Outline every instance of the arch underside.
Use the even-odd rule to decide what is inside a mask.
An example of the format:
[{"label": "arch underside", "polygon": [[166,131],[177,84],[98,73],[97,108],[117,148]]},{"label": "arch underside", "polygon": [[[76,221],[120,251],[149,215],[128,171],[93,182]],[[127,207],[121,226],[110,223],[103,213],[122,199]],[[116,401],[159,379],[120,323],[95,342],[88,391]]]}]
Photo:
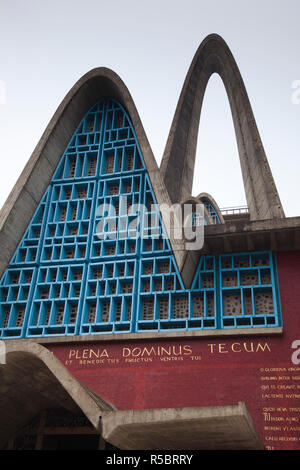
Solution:
[{"label": "arch underside", "polygon": [[53,354],[41,345],[28,341],[17,340],[6,342],[6,364],[0,364],[0,407],[1,411],[0,430],[0,448],[40,411],[49,408],[64,408],[72,412],[82,411],[95,428],[99,430],[99,416],[102,410],[115,410],[114,406],[108,403],[74,378]]}]

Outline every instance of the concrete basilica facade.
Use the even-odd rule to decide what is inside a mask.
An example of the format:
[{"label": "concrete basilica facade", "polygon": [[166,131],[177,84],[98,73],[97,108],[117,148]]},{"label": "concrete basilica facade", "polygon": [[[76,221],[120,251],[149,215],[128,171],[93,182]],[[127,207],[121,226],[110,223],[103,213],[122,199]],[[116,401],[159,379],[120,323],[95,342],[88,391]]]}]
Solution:
[{"label": "concrete basilica facade", "polygon": [[[300,278],[300,217],[285,216],[240,72],[227,44],[218,35],[210,35],[200,44],[189,69],[178,102],[160,167],[156,162],[133,100],[122,80],[108,68],[92,69],[75,84],[56,111],[0,213],[1,272],[0,304],[0,447],[4,449],[212,449],[300,449],[300,378],[298,300],[298,282]],[[247,208],[222,211],[211,195],[202,192],[196,197],[191,195],[200,113],[207,82],[213,73],[219,73],[226,89],[233,118],[247,203]],[[187,249],[186,239],[176,237],[174,226],[170,227],[162,206],[172,207],[192,206],[191,227],[203,225],[204,243],[198,249]]]}]

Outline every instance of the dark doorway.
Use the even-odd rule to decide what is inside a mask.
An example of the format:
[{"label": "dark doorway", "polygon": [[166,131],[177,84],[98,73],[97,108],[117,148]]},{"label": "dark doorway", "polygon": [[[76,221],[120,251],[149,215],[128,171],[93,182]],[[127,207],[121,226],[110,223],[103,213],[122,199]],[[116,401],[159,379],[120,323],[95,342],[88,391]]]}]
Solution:
[{"label": "dark doorway", "polygon": [[44,410],[36,416],[13,438],[9,441],[5,447],[6,450],[107,450],[116,449],[107,442],[103,440],[98,430],[94,428],[86,417],[82,412],[74,413],[61,408],[59,409],[50,409]]}]

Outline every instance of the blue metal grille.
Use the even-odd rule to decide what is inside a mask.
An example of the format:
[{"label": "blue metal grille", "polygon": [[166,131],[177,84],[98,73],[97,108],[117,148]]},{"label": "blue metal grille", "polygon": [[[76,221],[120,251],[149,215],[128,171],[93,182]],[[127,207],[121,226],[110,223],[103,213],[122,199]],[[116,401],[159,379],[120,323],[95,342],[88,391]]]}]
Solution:
[{"label": "blue metal grille", "polygon": [[280,310],[276,286],[274,260],[271,252],[265,252],[263,253],[247,253],[239,255],[224,255],[219,257],[220,275],[220,282],[222,295],[221,308],[222,323],[221,326],[225,328],[230,327],[274,326],[279,324],[279,318],[277,314]]},{"label": "blue metal grille", "polygon": [[207,221],[200,213],[196,212],[194,212],[192,216],[192,226],[195,227],[203,225],[207,225]]},{"label": "blue metal grille", "polygon": [[204,205],[208,211],[211,218],[214,224],[220,224],[221,222],[216,210],[213,205],[209,202],[205,201],[204,204]]},{"label": "blue metal grille", "polygon": [[[123,108],[114,100],[105,100],[95,105],[82,120],[63,155],[51,181],[1,281],[0,288],[0,338],[11,338],[149,331],[205,329],[237,327],[273,326],[280,324],[280,309],[275,266],[272,254],[268,252],[201,257],[191,288],[185,289],[163,225],[157,203],[129,117]],[[144,206],[142,217],[138,218],[140,203]]]}]

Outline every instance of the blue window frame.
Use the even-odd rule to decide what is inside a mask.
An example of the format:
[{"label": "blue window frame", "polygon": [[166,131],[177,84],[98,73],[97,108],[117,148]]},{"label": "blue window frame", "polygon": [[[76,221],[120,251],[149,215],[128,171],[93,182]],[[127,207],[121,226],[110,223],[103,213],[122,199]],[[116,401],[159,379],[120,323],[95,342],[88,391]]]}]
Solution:
[{"label": "blue window frame", "polygon": [[[155,196],[134,131],[126,111],[115,100],[104,100],[93,106],[80,123],[62,157],[51,181],[32,219],[1,280],[0,287],[0,338],[47,337],[129,332],[253,327],[281,325],[280,307],[275,257],[271,252],[201,256],[191,287],[185,289],[163,225]],[[143,218],[137,218],[139,204],[143,204]],[[126,207],[131,207],[129,214]]]},{"label": "blue window frame", "polygon": [[206,201],[205,200],[204,205],[208,211],[211,218],[214,224],[220,224],[221,222],[217,212],[213,205],[210,202]]},{"label": "blue window frame", "polygon": [[279,311],[280,313],[279,298],[276,277],[275,258],[271,252],[262,252],[260,253],[250,253],[227,255],[223,255],[219,257],[219,278],[221,293],[221,327],[225,328],[230,327],[274,326],[279,324],[280,318]]},{"label": "blue window frame", "polygon": [[207,225],[207,222],[205,218],[200,213],[196,212],[195,211],[192,215],[192,227],[195,227],[203,225]]}]

